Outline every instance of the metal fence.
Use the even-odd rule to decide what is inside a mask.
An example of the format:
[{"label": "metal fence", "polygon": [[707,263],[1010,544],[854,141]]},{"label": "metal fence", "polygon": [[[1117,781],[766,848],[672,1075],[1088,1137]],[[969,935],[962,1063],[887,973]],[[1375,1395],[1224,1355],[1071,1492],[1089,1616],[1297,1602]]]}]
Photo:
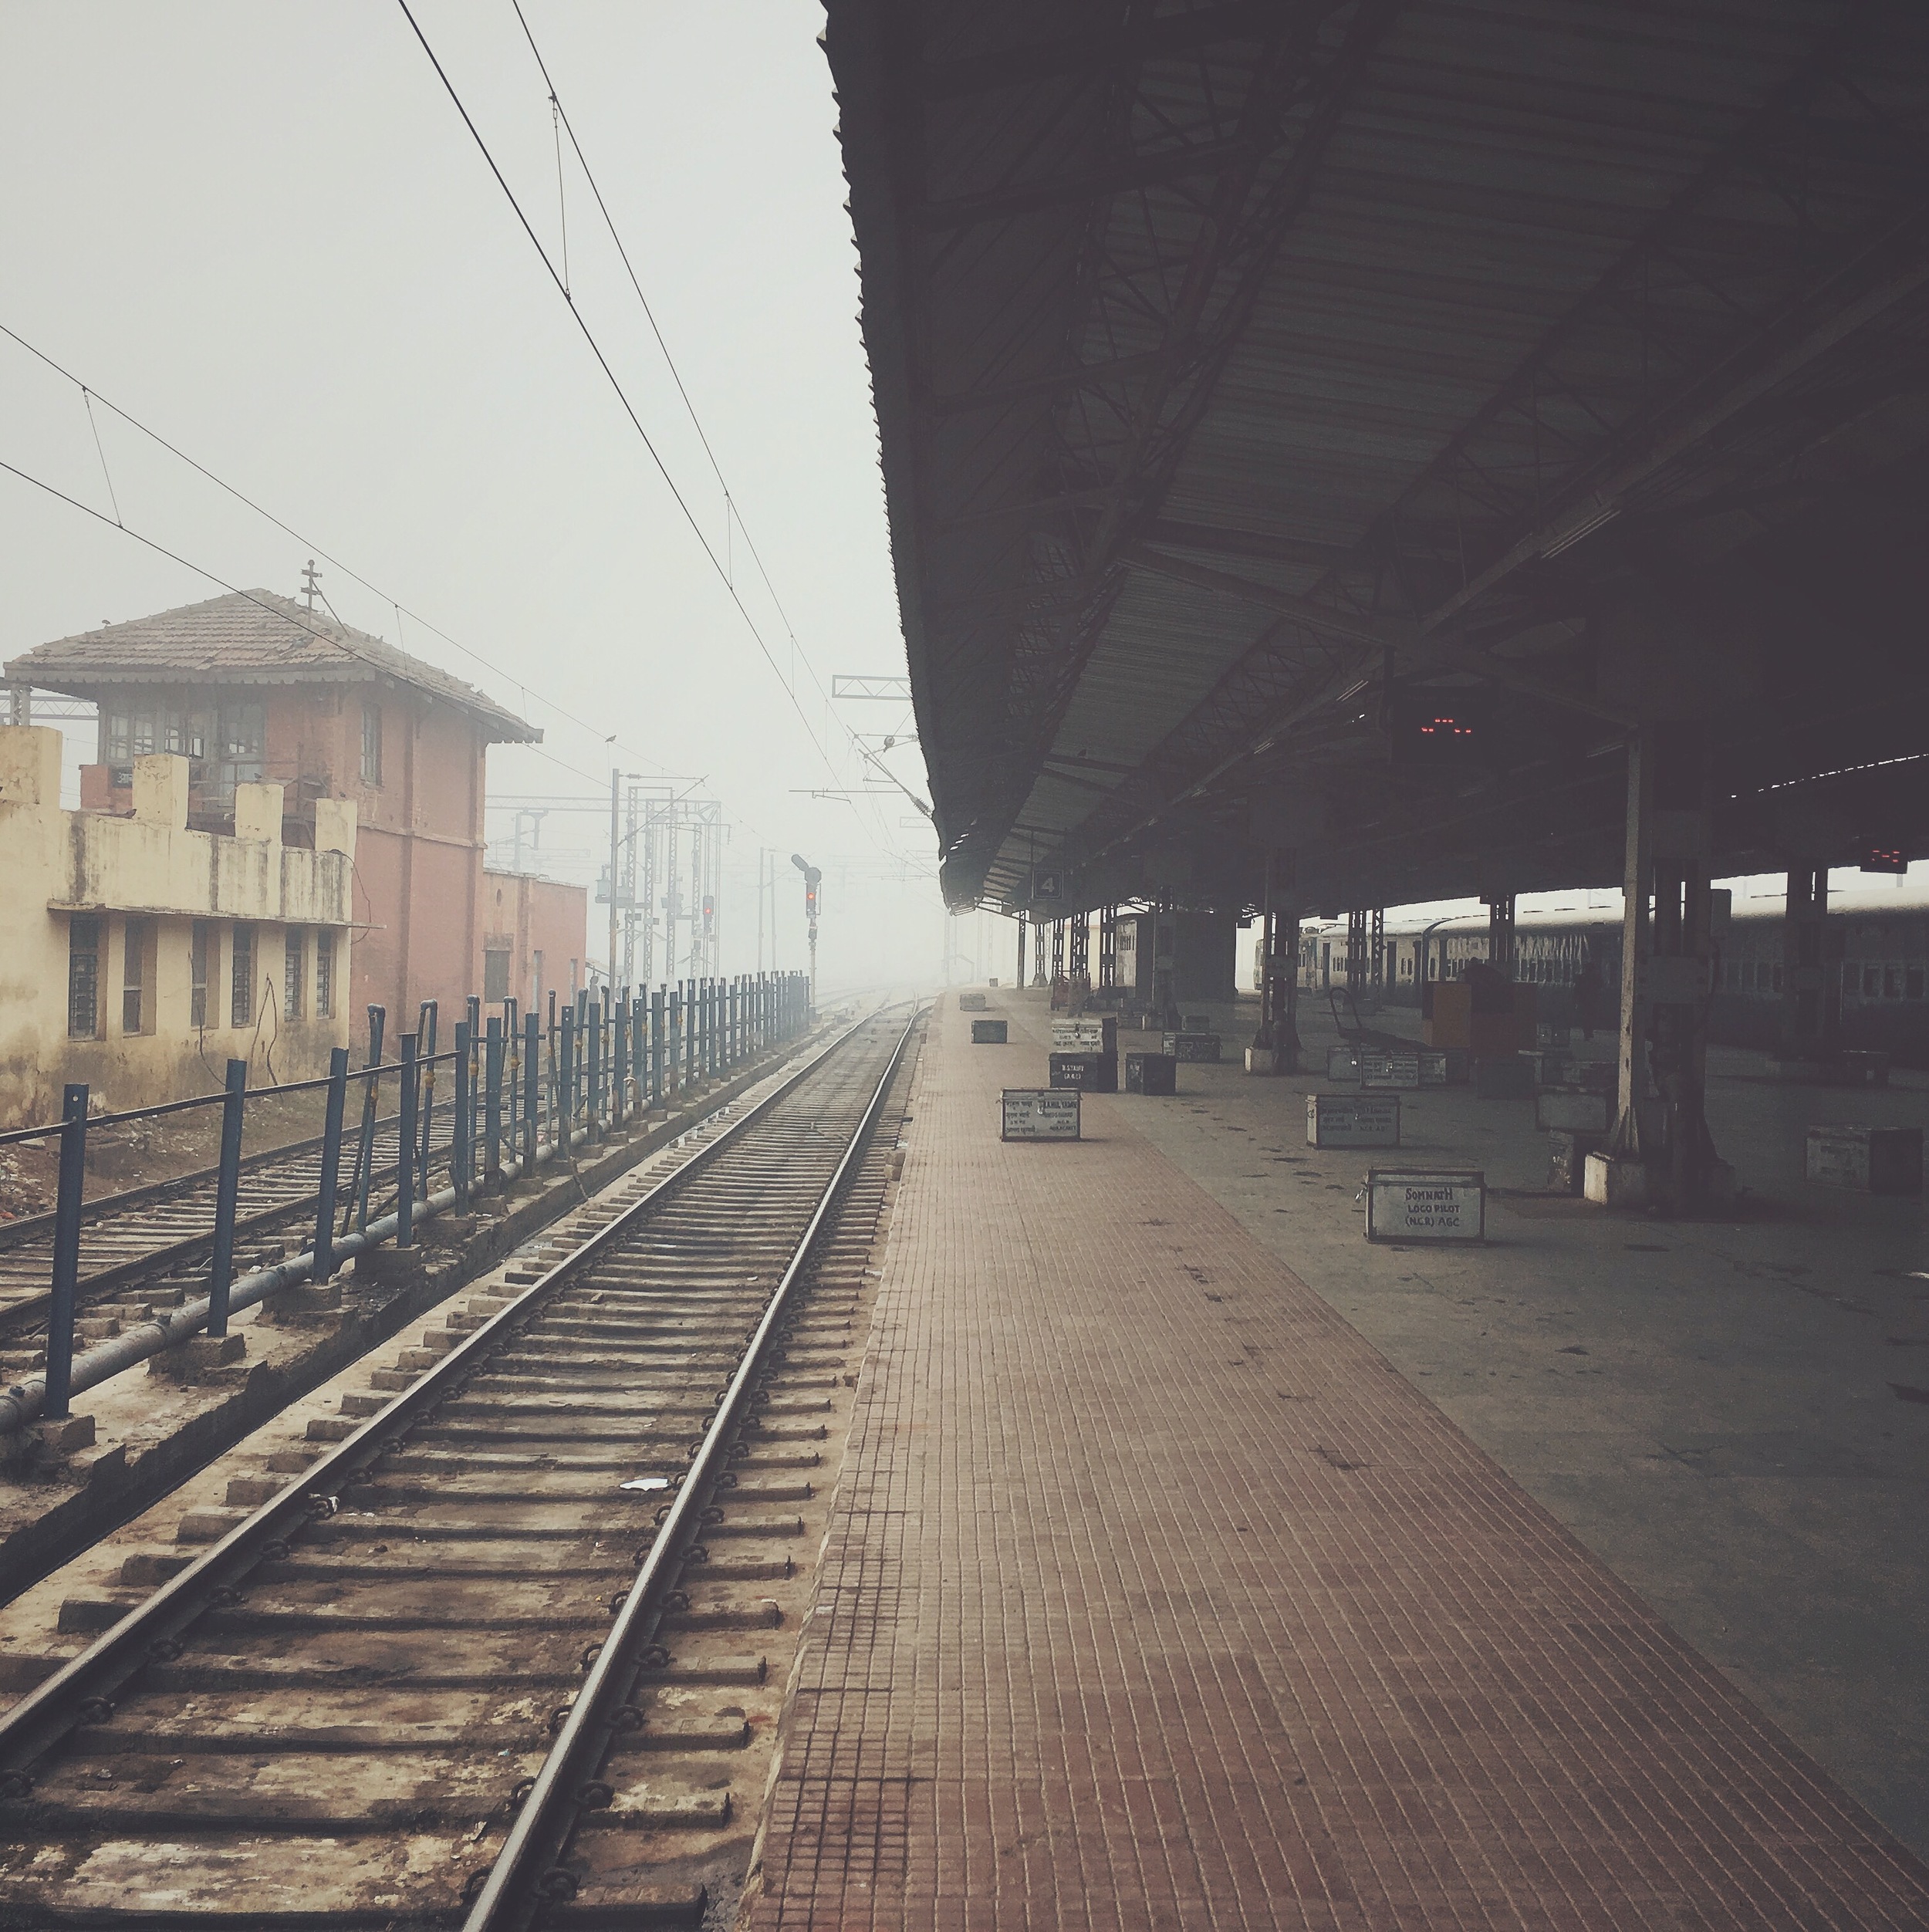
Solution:
[{"label": "metal fence", "polygon": [[[415,1032],[400,1035],[394,1059],[384,1060],[386,1011],[370,1005],[366,1063],[353,1068],[350,1049],[334,1049],[326,1077],[248,1089],[246,1060],[229,1059],[222,1093],[90,1118],[88,1086],[67,1085],[60,1123],[0,1134],[0,1143],[58,1137],[59,1153],[45,1375],[0,1395],[0,1433],[68,1415],[73,1394],[197,1332],[223,1337],[232,1312],[285,1287],[327,1282],[343,1261],[384,1243],[411,1248],[419,1221],[450,1210],[464,1213],[477,1194],[498,1191],[546,1161],[610,1135],[808,1029],[811,1018],[806,974],[762,974],[679,982],[600,1001],[582,991],[561,1008],[552,994],[546,1014],[520,1012],[514,998],[486,1015],[472,995],[448,1050],[439,1050],[437,1003],[423,1003]],[[75,1358],[89,1137],[125,1126],[216,1107],[221,1110],[207,1294]],[[307,1251],[237,1280],[233,1272],[242,1180],[245,1144],[249,1104],[318,1093],[326,1095],[311,1246]],[[383,1090],[394,1083],[397,1113],[382,1117]],[[317,1150],[312,1141],[285,1154]]]}]

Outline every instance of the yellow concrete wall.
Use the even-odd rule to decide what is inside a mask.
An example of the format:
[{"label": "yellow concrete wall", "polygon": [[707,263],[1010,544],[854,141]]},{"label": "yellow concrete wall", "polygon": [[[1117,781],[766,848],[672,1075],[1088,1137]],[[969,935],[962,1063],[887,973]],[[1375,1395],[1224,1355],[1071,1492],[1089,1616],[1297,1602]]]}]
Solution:
[{"label": "yellow concrete wall", "polygon": [[[37,727],[0,727],[0,1127],[57,1119],[63,1083],[83,1080],[114,1110],[218,1088],[228,1056],[248,1058],[251,1086],[325,1073],[330,1049],[350,1039],[350,899],[355,831],[353,806],[333,801],[314,851],[282,846],[279,786],[238,787],[237,824],[260,836],[228,838],[187,829],[187,761],[164,755],[136,761],[133,819],[59,809],[60,734]],[[96,916],[102,925],[99,1034],[90,1041],[68,1037],[69,920],[74,913]],[[138,1034],[122,1026],[129,919],[151,920],[153,956]],[[236,923],[254,931],[253,1017],[239,1028],[231,1025],[231,982]],[[211,922],[205,1025],[191,1024],[191,937],[195,920]],[[282,1001],[285,934],[293,927],[303,934],[303,985],[301,1018],[285,1018]],[[326,929],[334,935],[333,1013],[316,1015],[317,934]]]}]

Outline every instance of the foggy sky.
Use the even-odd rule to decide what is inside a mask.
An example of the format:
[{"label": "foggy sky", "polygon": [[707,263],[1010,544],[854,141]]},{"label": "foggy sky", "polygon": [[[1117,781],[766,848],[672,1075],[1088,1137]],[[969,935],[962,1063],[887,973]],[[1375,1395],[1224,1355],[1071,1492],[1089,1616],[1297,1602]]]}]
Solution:
[{"label": "foggy sky", "polygon": [[[839,774],[829,773],[710,567],[394,0],[6,3],[0,9],[0,320],[394,596],[510,674],[495,676],[324,565],[323,586],[340,616],[471,681],[545,728],[550,758],[498,746],[488,763],[492,796],[606,794],[610,765],[704,779],[735,826],[726,870],[725,970],[753,964],[756,848],[778,849],[785,964],[802,963],[796,849],[826,868],[826,982],[937,974],[942,933],[931,834],[902,800],[813,800],[797,790],[861,782],[801,664],[796,685]],[[523,2],[532,28],[750,531],[818,675],[904,670],[832,93],[813,0]],[[0,653],[220,594],[218,585],[0,474]],[[786,671],[785,629],[725,522],[721,492],[565,141],[564,185],[572,291],[676,480]],[[557,162],[547,93],[508,0],[421,0],[415,13],[543,242],[561,262]],[[296,594],[307,551],[96,407],[108,469],[125,522],[238,586]],[[0,337],[0,457],[110,515],[109,489],[79,393]],[[585,880],[606,826],[559,812],[543,828],[559,870]],[[910,731],[907,714],[877,704],[841,708],[856,729]],[[921,795],[924,775],[914,747],[891,762]]]}]

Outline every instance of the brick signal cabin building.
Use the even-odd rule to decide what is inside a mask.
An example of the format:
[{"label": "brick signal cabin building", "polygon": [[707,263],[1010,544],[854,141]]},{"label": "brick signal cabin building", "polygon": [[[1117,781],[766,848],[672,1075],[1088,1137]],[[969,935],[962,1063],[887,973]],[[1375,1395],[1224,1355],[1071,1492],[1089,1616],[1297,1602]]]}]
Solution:
[{"label": "brick signal cabin building", "polygon": [[97,760],[82,768],[82,812],[133,816],[137,761],[169,752],[188,760],[187,825],[194,831],[233,835],[238,791],[266,783],[282,787],[284,846],[312,848],[318,804],[345,800],[355,806],[348,1007],[358,1040],[368,1004],[387,1008],[390,1038],[414,1027],[421,1001],[438,1000],[444,1046],[470,992],[540,1003],[549,991],[572,995],[586,970],[587,905],[584,888],[485,869],[485,761],[491,744],[539,742],[542,732],[462,681],[298,601],[255,589],[102,628],[39,646],[6,665],[6,679],[93,701],[100,711]]}]

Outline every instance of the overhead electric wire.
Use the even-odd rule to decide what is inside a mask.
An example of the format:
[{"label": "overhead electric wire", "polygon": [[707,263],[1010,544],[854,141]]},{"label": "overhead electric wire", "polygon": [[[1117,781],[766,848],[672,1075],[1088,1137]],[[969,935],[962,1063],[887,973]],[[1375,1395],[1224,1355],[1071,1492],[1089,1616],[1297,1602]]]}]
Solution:
[{"label": "overhead electric wire", "polygon": [[[109,515],[28,471],[0,458],[0,468],[171,561],[329,644],[385,676],[394,675],[394,665],[359,650],[336,633],[304,623],[291,613],[269,603],[120,520]],[[596,776],[531,744],[522,748],[594,785],[603,783]]]},{"label": "overhead electric wire", "polygon": [[[2,322],[0,335],[4,335],[81,391],[83,397],[100,404],[169,454],[397,611],[398,623],[404,614],[524,695],[525,701],[532,693],[544,707],[602,742],[610,742],[608,735],[515,675],[502,668],[387,593],[238,488],[228,482],[161,434],[91,387],[46,352]],[[644,754],[618,741],[617,748],[627,756],[654,763]],[[100,451],[103,475],[106,469],[104,451]],[[94,434],[97,451],[100,446],[97,427]]]},{"label": "overhead electric wire", "polygon": [[[831,700],[771,578],[657,319],[620,235],[577,137],[519,0],[511,2],[541,73],[555,114],[571,138],[572,147],[674,384],[724,496],[727,522],[742,533],[771,602],[784,627],[787,640],[828,708]],[[877,765],[928,819],[933,817],[931,806],[884,766]],[[856,733],[840,720],[839,724],[860,756],[877,765],[865,750]]]},{"label": "overhead electric wire", "polygon": [[543,244],[537,235],[406,0],[397,2],[548,273],[699,545],[769,667],[779,677],[809,739],[833,778],[842,779],[787,681],[783,680],[771,650],[654,442]]}]

